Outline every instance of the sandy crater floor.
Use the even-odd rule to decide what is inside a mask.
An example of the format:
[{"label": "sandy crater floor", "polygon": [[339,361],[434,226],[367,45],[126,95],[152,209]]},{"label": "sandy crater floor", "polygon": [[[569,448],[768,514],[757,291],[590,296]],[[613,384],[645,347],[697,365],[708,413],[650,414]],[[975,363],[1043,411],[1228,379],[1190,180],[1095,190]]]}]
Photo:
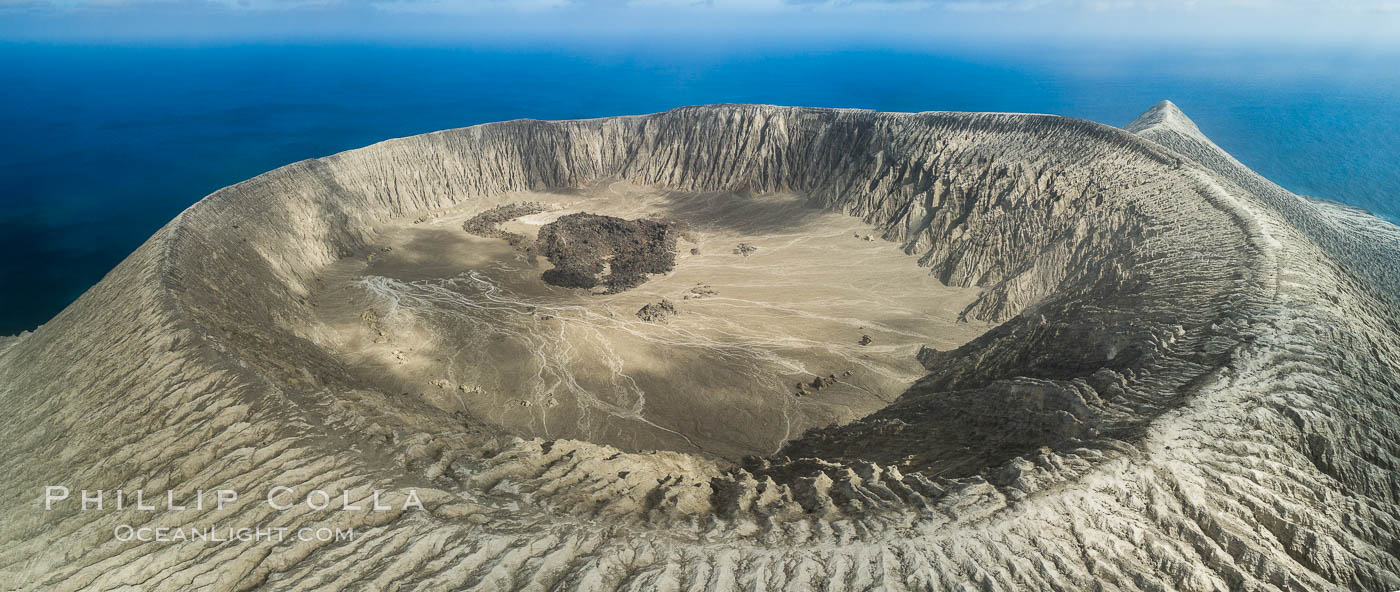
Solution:
[{"label": "sandy crater floor", "polygon": [[[381,242],[373,256],[346,258],[320,279],[311,336],[384,391],[422,399],[465,420],[483,420],[524,436],[584,439],[631,451],[670,449],[733,460],[749,454],[766,455],[809,428],[854,420],[888,404],[924,372],[913,356],[922,344],[944,350],[965,343],[989,327],[955,320],[979,291],[945,286],[857,218],[809,207],[800,196],[677,193],[620,183],[604,183],[581,190],[511,194],[422,220],[402,220],[381,228]],[[659,217],[686,225],[674,271],[621,294],[605,295],[547,285],[538,277],[550,264],[543,258],[534,261],[502,240],[469,236],[460,225],[473,215],[496,204],[542,202],[550,211],[513,220],[503,229],[533,237],[540,226],[568,213],[587,212],[628,218]],[[644,322],[634,314],[640,307],[666,297],[680,312],[666,323]],[[796,383],[836,375],[838,383],[800,396]],[[748,258],[733,252],[740,241],[758,247]]]}]

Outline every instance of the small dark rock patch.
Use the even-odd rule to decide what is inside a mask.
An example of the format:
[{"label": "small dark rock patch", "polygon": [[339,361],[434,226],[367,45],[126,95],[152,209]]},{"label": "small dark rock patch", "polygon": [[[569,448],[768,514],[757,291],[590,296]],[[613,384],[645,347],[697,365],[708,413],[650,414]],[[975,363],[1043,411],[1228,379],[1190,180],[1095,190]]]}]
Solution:
[{"label": "small dark rock patch", "polygon": [[927,369],[932,369],[932,365],[938,357],[940,353],[939,351],[926,345],[921,345],[915,355],[916,359]]},{"label": "small dark rock patch", "polygon": [[[809,382],[798,382],[796,386],[796,391],[795,395],[800,397],[810,395],[840,382],[835,374],[830,374],[824,377],[820,376],[815,377]],[[851,371],[845,371],[841,376],[849,376]]]},{"label": "small dark rock patch", "polygon": [[709,285],[705,284],[701,284],[691,288],[682,296],[683,300],[698,299],[719,295],[718,291],[714,289]]},{"label": "small dark rock patch", "polygon": [[679,312],[672,302],[666,299],[663,299],[656,303],[647,304],[637,311],[636,316],[643,321],[648,322],[667,322],[673,316],[679,313]]}]

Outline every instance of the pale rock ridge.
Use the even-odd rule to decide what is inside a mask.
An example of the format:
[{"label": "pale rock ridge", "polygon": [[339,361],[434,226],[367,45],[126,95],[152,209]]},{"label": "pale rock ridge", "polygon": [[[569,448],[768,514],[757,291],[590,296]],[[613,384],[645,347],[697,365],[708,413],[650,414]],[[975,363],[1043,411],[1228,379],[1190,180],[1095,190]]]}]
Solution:
[{"label": "pale rock ridge", "polygon": [[[1363,260],[1343,258],[1278,194],[1234,168],[1169,104],[1129,132],[1049,115],[907,114],[752,106],[695,107],[648,116],[565,122],[507,122],[394,140],[327,158],[296,163],[217,192],[181,214],[73,305],[35,333],[0,349],[0,434],[6,453],[0,464],[0,579],[23,590],[139,589],[838,589],[1257,590],[1400,587],[1400,486],[1394,471],[1400,451],[1400,328]],[[930,373],[890,407],[852,425],[809,433],[778,456],[731,468],[679,453],[625,454],[589,442],[517,440],[356,383],[340,362],[310,344],[302,322],[318,269],[372,245],[377,222],[510,191],[581,185],[604,177],[685,190],[796,191],[877,225],[945,282],[987,289],[965,316],[1003,323],[962,349],[924,356]],[[112,540],[116,523],[191,524],[215,520],[226,525],[354,525],[362,537],[345,544],[143,545]],[[42,486],[48,483],[107,489],[240,489],[248,498],[223,510],[142,514],[40,510]],[[355,500],[383,488],[394,502],[416,487],[428,512],[272,512],[259,498],[271,484],[351,492]],[[1340,236],[1373,236],[1382,269],[1400,252],[1388,229],[1358,215],[1317,222]]]},{"label": "pale rock ridge", "polygon": [[1195,124],[1171,101],[1163,101],[1123,128],[1159,144],[1208,169],[1252,195],[1283,216],[1288,223],[1298,228],[1350,271],[1369,284],[1375,296],[1392,302],[1391,312],[1400,311],[1396,298],[1400,293],[1400,262],[1389,256],[1389,246],[1400,239],[1400,229],[1362,211],[1335,203],[1295,195],[1252,171],[1203,135]]},{"label": "pale rock ridge", "polygon": [[1154,128],[1173,131],[1186,136],[1190,136],[1205,140],[1204,136],[1196,125],[1176,104],[1169,100],[1163,100],[1152,107],[1122,129],[1135,134],[1140,134],[1145,131]]}]

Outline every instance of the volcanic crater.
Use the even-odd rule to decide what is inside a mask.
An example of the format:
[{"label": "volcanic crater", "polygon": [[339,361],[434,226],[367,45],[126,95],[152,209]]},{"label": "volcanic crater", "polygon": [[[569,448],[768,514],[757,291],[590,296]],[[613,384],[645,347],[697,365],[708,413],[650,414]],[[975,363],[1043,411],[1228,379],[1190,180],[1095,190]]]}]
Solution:
[{"label": "volcanic crater", "polygon": [[[738,589],[1243,590],[1400,588],[1400,476],[1400,230],[1363,212],[1294,195],[1258,176],[1213,144],[1174,104],[1162,102],[1123,129],[1051,115],[864,111],[740,105],[683,108],[653,115],[559,122],[512,121],[414,136],[286,166],[214,193],[179,215],[66,310],[31,334],[0,339],[0,471],[14,487],[0,487],[0,579],[31,590],[220,588],[566,590]],[[413,492],[423,511],[275,513],[253,495],[179,514],[35,510],[32,484],[63,482],[93,489],[244,490],[259,484],[322,490],[335,497],[382,489],[393,507]],[[167,527],[172,521],[350,527],[373,534],[354,541],[196,547],[111,541],[115,526]]]},{"label": "volcanic crater", "polygon": [[[371,258],[349,258],[331,267],[312,296],[321,343],[376,389],[421,399],[442,411],[526,437],[582,439],[631,451],[662,449],[701,454],[733,462],[747,455],[770,455],[807,429],[850,422],[887,405],[925,373],[915,354],[922,348],[953,349],[986,330],[989,323],[958,320],[981,290],[945,286],[893,241],[866,239],[881,230],[845,214],[823,210],[808,197],[792,193],[678,192],[605,179],[571,191],[507,193],[460,209],[435,211],[427,220],[408,220],[382,226]],[[830,380],[818,390],[808,384]]]}]

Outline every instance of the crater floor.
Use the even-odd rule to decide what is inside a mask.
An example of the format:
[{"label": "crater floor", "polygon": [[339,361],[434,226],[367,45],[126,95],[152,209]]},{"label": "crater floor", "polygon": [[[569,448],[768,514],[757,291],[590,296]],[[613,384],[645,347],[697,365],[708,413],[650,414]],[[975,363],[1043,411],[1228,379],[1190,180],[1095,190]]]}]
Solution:
[{"label": "crater floor", "polygon": [[[856,218],[811,207],[801,195],[673,192],[621,182],[604,182],[566,193],[509,193],[494,200],[383,228],[373,256],[342,260],[321,277],[313,300],[319,339],[365,379],[385,391],[418,398],[466,420],[483,420],[523,436],[584,439],[630,451],[662,449],[701,453],[725,459],[771,454],[808,428],[847,423],[887,405],[925,372],[914,356],[922,345],[949,350],[984,332],[986,325],[956,321],[980,290],[943,286],[911,257]],[[502,229],[532,238],[543,223],[574,212],[677,221],[683,228],[675,269],[625,293],[606,295],[548,285],[539,277],[551,264],[501,240],[464,233],[462,222],[483,209],[510,202],[537,202],[548,211],[511,220]],[[666,322],[644,321],[634,313],[644,305],[665,299],[680,311]],[[741,241],[758,248],[747,256],[735,250]],[[812,387],[817,376],[836,383]]]}]

